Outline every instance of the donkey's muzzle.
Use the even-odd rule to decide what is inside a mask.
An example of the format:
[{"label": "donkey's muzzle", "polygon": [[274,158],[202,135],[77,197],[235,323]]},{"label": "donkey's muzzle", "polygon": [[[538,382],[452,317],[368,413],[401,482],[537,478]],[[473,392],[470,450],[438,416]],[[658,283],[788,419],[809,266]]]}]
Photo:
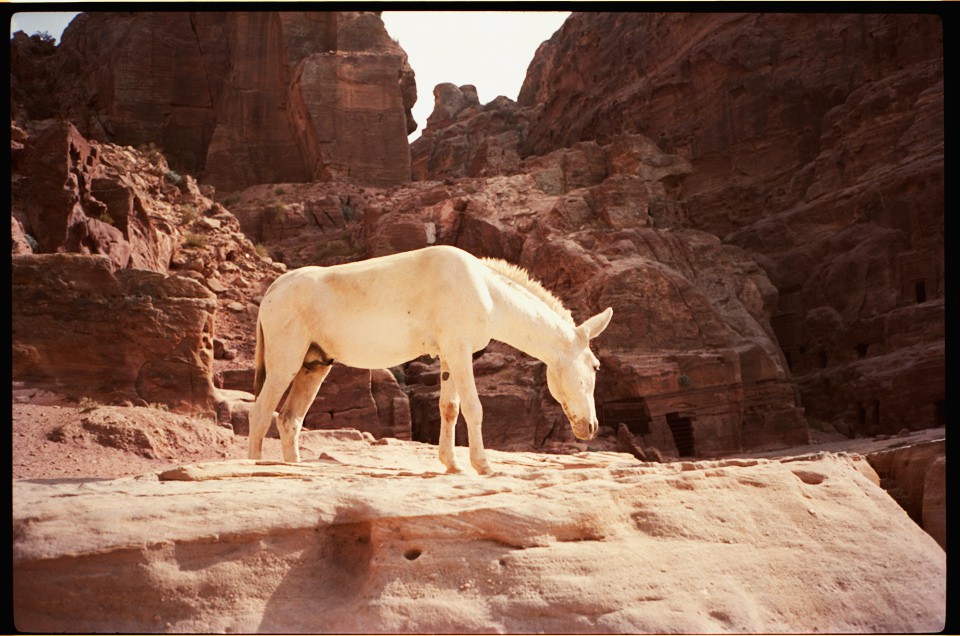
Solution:
[{"label": "donkey's muzzle", "polygon": [[592,440],[596,436],[598,429],[598,423],[595,419],[588,422],[580,421],[575,423],[572,427],[573,432],[576,437],[581,440],[586,441]]}]

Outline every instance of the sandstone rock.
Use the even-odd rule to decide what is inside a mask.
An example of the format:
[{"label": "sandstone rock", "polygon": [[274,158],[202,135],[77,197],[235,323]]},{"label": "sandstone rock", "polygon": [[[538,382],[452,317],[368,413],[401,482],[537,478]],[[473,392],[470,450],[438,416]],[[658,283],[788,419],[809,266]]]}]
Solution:
[{"label": "sandstone rock", "polygon": [[380,438],[388,437],[406,440],[411,439],[411,421],[409,400],[392,372],[385,369],[371,370],[371,392],[377,408],[379,430],[375,436]]},{"label": "sandstone rock", "polygon": [[254,387],[254,371],[252,367],[247,367],[238,369],[226,369],[222,370],[217,373],[217,387],[225,390],[251,392]]},{"label": "sandstone rock", "polygon": [[[600,212],[586,203],[579,221],[556,213],[568,201],[598,201],[589,192],[609,182],[607,162],[611,156],[622,171],[636,170],[641,159],[683,171],[683,164],[653,152],[643,139],[623,138],[609,148],[588,144],[532,162],[530,173],[440,184],[431,182],[394,190],[389,211],[374,201],[364,222],[368,253],[379,255],[424,246],[427,226],[435,228],[437,243],[454,244],[478,255],[504,258],[525,267],[562,299],[581,320],[610,305],[616,318],[596,344],[603,360],[596,393],[599,414],[608,400],[643,399],[651,410],[651,443],[674,457],[679,453],[667,417],[688,422],[697,442],[682,453],[708,456],[736,450],[770,448],[808,442],[808,431],[784,360],[768,322],[776,307],[777,292],[763,272],[744,252],[705,232],[677,229],[634,228],[612,231]],[[509,431],[492,432],[499,419],[486,418],[486,435],[516,449],[520,443],[537,447],[549,438],[564,439],[568,426],[552,416],[553,402],[533,368],[519,364],[480,393],[486,410],[523,410],[525,414]],[[415,439],[435,441],[439,428],[435,386],[414,388],[410,394]],[[647,185],[661,173],[629,177]],[[540,178],[547,171],[555,175],[548,183]],[[532,387],[505,388],[508,382]],[[694,381],[691,387],[681,385],[681,378]]]},{"label": "sandstone rock", "polygon": [[301,149],[313,180],[329,180],[336,177],[371,186],[388,186],[408,181],[410,177],[410,156],[407,141],[407,118],[404,111],[403,94],[397,78],[406,61],[406,57],[398,47],[393,55],[382,54],[335,52],[311,55],[300,62],[294,71],[290,92],[290,100]]},{"label": "sandstone rock", "polygon": [[[215,391],[216,409],[215,417],[218,424],[229,429],[232,433],[248,435],[249,431],[249,413],[254,404],[255,398],[253,394],[245,390],[226,388],[215,383],[216,387]],[[280,438],[275,426],[271,426],[267,435],[269,437]]]},{"label": "sandstone rock", "polygon": [[[531,64],[528,81],[517,104],[502,97],[482,107],[470,87],[438,86],[435,111],[414,154],[414,170],[423,182],[384,191],[340,182],[262,186],[241,192],[237,212],[243,230],[270,254],[293,265],[337,263],[439,243],[456,244],[482,256],[503,257],[527,267],[582,316],[615,303],[615,324],[598,345],[604,365],[597,392],[598,405],[642,399],[649,414],[650,440],[668,455],[709,455],[805,442],[803,410],[849,435],[873,435],[944,422],[942,206],[942,40],[928,16],[788,16],[780,14],[575,14]],[[311,90],[334,103],[362,93],[378,104],[396,99],[395,86],[368,80],[384,69],[360,55],[373,49],[386,60],[397,52],[380,37],[375,14],[234,15],[195,14],[196,37],[248,35],[234,50],[237,84],[254,85],[267,75],[250,62],[261,44],[274,54],[286,45],[285,72],[305,78],[288,97],[299,146],[316,175],[327,169],[310,137]],[[490,432],[505,443],[563,441],[564,423],[542,415],[554,408],[534,364],[523,362],[491,371],[490,382],[513,383],[510,391],[491,387],[490,398],[528,409],[519,434]],[[244,134],[288,145],[273,109],[275,94],[225,99],[231,122],[243,121],[266,104],[269,122],[222,136],[224,158]],[[218,280],[239,252],[220,244],[173,254],[169,265],[201,281]],[[84,238],[117,256],[126,248],[108,226],[78,217]],[[428,388],[407,388],[427,406],[410,405],[429,431],[436,413]],[[151,183],[161,195],[193,201],[199,195],[185,178],[181,184]],[[252,333],[253,311],[220,314]],[[363,412],[370,417],[368,377],[356,375]],[[191,229],[206,240],[219,237],[214,224],[200,221]],[[30,140],[18,135],[12,157],[23,166]],[[139,28],[168,18],[125,16],[120,22]],[[410,74],[405,66],[399,73],[401,100],[408,103]],[[83,204],[97,215],[108,205],[106,193]],[[43,76],[34,51],[20,60]],[[232,62],[219,53],[211,67],[226,69]],[[186,67],[195,67],[193,48],[183,53]],[[222,303],[247,300],[226,290]],[[379,415],[390,401],[374,401]]]},{"label": "sandstone rock", "polygon": [[917,524],[922,526],[946,550],[945,441],[910,444],[906,446],[869,454],[866,457],[881,479],[881,483]]},{"label": "sandstone rock", "polygon": [[620,452],[629,453],[641,461],[647,461],[647,457],[643,448],[641,448],[625,423],[620,422],[617,426],[617,447]]},{"label": "sandstone rock", "polygon": [[412,174],[414,179],[423,180],[462,177],[489,176],[514,173],[518,168],[521,160],[518,150],[527,124],[527,116],[511,99],[501,96],[481,107],[472,86],[457,87],[452,84],[441,84],[434,88],[435,107],[422,134],[411,145]]},{"label": "sandstone rock", "polygon": [[[62,116],[74,122],[86,137],[136,146],[152,142],[163,149],[176,169],[194,174],[223,191],[237,190],[258,183],[305,181],[331,172],[349,174],[358,181],[398,183],[409,180],[409,154],[405,136],[417,126],[409,112],[416,100],[414,75],[401,48],[388,36],[378,14],[366,12],[97,12],[80,14],[64,32],[61,44],[50,53],[28,40],[16,41],[16,63],[11,70],[17,85],[16,104],[32,118]],[[326,90],[318,94],[301,71],[303,63],[328,68]]]},{"label": "sandstone rock", "polygon": [[344,182],[305,184],[277,184],[269,186],[254,186],[235,195],[229,207],[236,217],[244,234],[275,258],[281,259],[290,267],[309,265],[332,265],[362,258],[364,251],[361,230],[365,216],[372,203],[365,189]]},{"label": "sandstone rock", "polygon": [[91,406],[85,408],[82,404],[80,409],[83,413],[78,422],[72,422],[56,428],[47,435],[53,441],[94,444],[136,454],[147,458],[174,459],[181,457],[186,447],[199,443],[209,447],[225,446],[232,434],[228,429],[201,425],[193,420],[160,411],[152,414],[150,419],[138,417],[137,410],[112,407]]},{"label": "sandstone rock", "polygon": [[[586,143],[609,146],[626,133],[646,135],[664,152],[689,162],[689,171],[667,180],[674,208],[673,224],[707,231],[742,249],[766,271],[780,294],[772,325],[795,376],[808,414],[850,431],[895,433],[901,428],[943,425],[942,319],[936,309],[943,292],[943,24],[936,15],[858,15],[574,13],[533,59],[517,102],[530,118],[519,152],[529,160]],[[888,385],[889,354],[908,361],[910,354],[894,350],[923,343],[923,360]],[[644,226],[648,219],[615,212],[607,222]],[[918,309],[909,323],[898,322],[896,315],[912,305]],[[610,168],[642,165],[634,160],[611,160]],[[633,189],[626,200],[644,202],[642,191]],[[889,387],[918,386],[917,392],[889,391]],[[820,320],[833,311],[830,325]]]},{"label": "sandstone rock", "polygon": [[140,270],[113,270],[107,256],[59,255],[13,255],[13,377],[78,399],[84,397],[100,400],[133,400],[140,404],[163,403],[171,407],[210,412],[214,411],[212,376],[214,316],[217,302],[213,294],[192,280]]},{"label": "sandstone rock", "polygon": [[[323,383],[315,400],[304,418],[304,430],[355,429],[372,435],[376,438],[390,437],[409,440],[411,436],[411,421],[409,400],[392,374],[386,370],[363,370],[336,365]],[[248,413],[255,399],[251,391],[253,387],[253,369],[245,368],[220,372],[221,394],[218,410],[218,420],[231,426],[236,435],[247,435],[249,431]],[[275,425],[271,425],[267,435],[279,437]],[[242,396],[238,404],[235,396]],[[226,397],[235,394],[232,400]]]},{"label": "sandstone rock", "polygon": [[[458,181],[426,182],[392,189],[389,194],[339,183],[250,187],[233,206],[245,230],[297,264],[329,264],[423,247],[431,243],[455,244],[478,255],[500,257],[526,267],[584,318],[597,312],[601,303],[613,304],[618,318],[600,353],[617,361],[604,364],[596,396],[601,411],[604,402],[641,397],[653,405],[651,439],[647,440],[674,458],[679,453],[667,417],[688,418],[698,441],[690,452],[704,457],[733,450],[769,448],[807,442],[806,428],[781,354],[773,339],[768,319],[776,307],[777,292],[761,270],[744,252],[700,231],[664,229],[683,215],[653,215],[653,205],[643,211],[659,227],[610,230],[616,207],[631,199],[612,196],[626,186],[667,198],[670,179],[688,170],[683,161],[657,152],[650,140],[630,135],[605,146],[585,144],[529,162],[528,173]],[[489,379],[481,379],[481,399],[487,412],[485,435],[491,448],[537,449],[548,441],[570,442],[569,429],[532,360],[493,365]],[[429,373],[413,372],[408,387],[414,440],[435,441],[438,432],[437,369]],[[332,410],[316,406],[307,426],[340,426],[350,416],[349,425],[376,433],[367,375],[350,375],[363,386],[346,390],[364,403],[348,401]],[[357,252],[340,251],[349,241],[364,241]],[[681,376],[697,381],[694,387],[680,386]],[[640,350],[652,354],[647,361],[637,356]],[[520,422],[504,425],[522,411]],[[488,355],[477,360],[481,372]],[[466,443],[462,426],[457,439]]]},{"label": "sandstone rock", "polygon": [[434,109],[427,121],[427,127],[438,126],[451,123],[463,110],[474,106],[480,106],[475,86],[470,85],[458,87],[451,83],[441,83],[433,88],[434,101]]},{"label": "sandstone rock", "polygon": [[609,175],[606,156],[600,145],[594,142],[584,142],[537,157],[531,157],[524,162],[524,166],[535,176],[537,186],[546,193],[556,195],[565,194],[571,191],[597,185],[604,181]]},{"label": "sandstone rock", "polygon": [[99,146],[89,144],[72,125],[63,122],[53,124],[27,141],[22,171],[26,177],[15,190],[14,215],[20,215],[24,230],[37,242],[37,252],[65,251],[108,255],[115,268],[133,267],[164,272],[174,246],[173,238],[163,235],[163,226],[158,227],[146,210],[137,190],[132,183],[103,165],[103,152]]},{"label": "sandstone rock", "polygon": [[375,444],[361,436],[311,432],[304,435],[307,461],[299,465],[241,460],[191,465],[141,477],[82,483],[13,482],[13,618],[19,631],[328,632],[739,632],[921,632],[942,630],[946,613],[946,553],[879,488],[859,472],[857,456],[822,454],[814,457],[642,464],[617,452],[556,455],[489,453],[499,472],[491,477],[440,474],[434,447],[406,442]]},{"label": "sandstone rock", "polygon": [[[262,284],[271,282],[283,266],[261,257],[252,243],[239,232],[240,223],[227,209],[205,197],[191,178],[172,174],[163,156],[155,148],[142,150],[85,140],[71,125],[60,122],[45,122],[18,129],[11,136],[24,142],[24,153],[12,176],[13,189],[11,222],[13,254],[41,254],[46,251],[106,254],[110,270],[150,270],[118,275],[124,280],[174,273],[218,292],[217,340],[224,345],[224,354],[216,359],[212,371],[252,357],[256,310],[248,303]],[[117,372],[106,364],[88,364],[85,372],[106,374],[83,378],[81,384],[110,400],[144,403],[144,397],[122,396],[127,389],[120,386],[118,394],[108,397]],[[36,351],[61,346],[73,331],[53,329],[29,332],[30,342],[13,345],[32,365],[42,357]],[[97,276],[83,283],[85,298],[69,294],[60,299],[65,303],[76,297],[82,303],[94,298],[108,306],[134,301],[115,298],[117,281]],[[159,401],[169,404],[190,403],[209,381],[197,379],[184,397],[164,392]],[[103,335],[108,348],[120,346],[109,338],[109,330],[99,325],[90,333]],[[50,384],[58,372],[52,367],[46,369],[39,381]],[[177,330],[181,316],[167,319]],[[146,321],[164,320],[164,310]],[[226,310],[230,303],[237,303],[239,312]],[[66,304],[57,309],[72,316]],[[159,354],[162,346],[155,344],[149,348]],[[68,386],[79,380],[72,377],[65,379]],[[73,352],[68,345],[62,356]],[[171,182],[179,177],[179,187]],[[81,304],[79,312],[89,309]],[[93,219],[86,214],[102,215]]]},{"label": "sandstone rock", "polygon": [[946,456],[936,458],[930,465],[925,476],[923,492],[922,517],[922,526],[938,543],[943,549],[947,549],[946,527],[947,523],[946,504]]},{"label": "sandstone rock", "polygon": [[115,269],[130,268],[166,273],[172,262],[177,261],[180,241],[187,235],[188,210],[197,215],[197,206],[204,208],[212,202],[193,195],[185,198],[178,189],[166,186],[167,165],[162,156],[155,152],[139,153],[128,148],[88,141],[70,123],[53,121],[39,126],[25,138],[24,156],[13,175],[12,216],[19,225],[13,236],[21,235],[30,248],[30,252],[14,244],[15,253],[40,253],[65,252],[107,255]]},{"label": "sandstone rock", "polygon": [[379,428],[376,403],[373,397],[371,386],[371,371],[364,369],[357,369],[336,364],[321,387],[316,399],[305,416],[304,427],[308,429],[337,428],[352,428],[374,432]]},{"label": "sandstone rock", "polygon": [[[485,447],[510,450],[541,449],[548,436],[558,439],[572,439],[568,424],[554,401],[546,395],[543,365],[527,358],[497,372],[489,372],[475,378],[484,416],[482,433]],[[415,440],[437,444],[440,431],[439,384],[434,382],[435,375],[429,374],[424,385],[408,387],[411,392],[410,399],[411,417],[415,423],[412,433]],[[455,442],[460,445],[467,445],[468,437],[465,422],[461,414],[455,430]]]},{"label": "sandstone rock", "polygon": [[[602,414],[604,403],[638,399],[647,413],[651,443],[667,452],[707,456],[736,448],[757,449],[808,442],[807,428],[779,350],[770,337],[765,302],[742,303],[743,287],[763,280],[762,273],[707,234],[636,230],[613,234],[592,232],[575,235],[575,240],[555,241],[528,250],[522,262],[584,315],[593,307],[613,306],[616,319],[596,343],[602,361],[596,392],[598,414]],[[676,446],[677,427],[685,427],[685,451]]]},{"label": "sandstone rock", "polygon": [[36,240],[31,237],[24,231],[23,226],[14,216],[11,216],[11,254],[32,254],[35,247],[40,247],[36,244]]}]

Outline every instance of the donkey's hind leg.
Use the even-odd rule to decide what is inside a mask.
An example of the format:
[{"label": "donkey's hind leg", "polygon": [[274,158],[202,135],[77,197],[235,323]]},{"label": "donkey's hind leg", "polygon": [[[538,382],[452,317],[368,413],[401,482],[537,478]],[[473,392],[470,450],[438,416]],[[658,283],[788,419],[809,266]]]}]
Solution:
[{"label": "donkey's hind leg", "polygon": [[262,386],[249,416],[249,443],[248,458],[253,459],[260,459],[262,455],[262,442],[273,419],[274,412],[284,393],[300,370],[307,348],[289,353],[276,346],[265,348],[265,375]]},{"label": "donkey's hind leg", "polygon": [[280,373],[272,373],[267,376],[252,408],[249,415],[249,438],[248,459],[260,459],[262,455],[262,442],[273,419],[274,411],[288,385],[293,374],[286,374],[281,378]]},{"label": "donkey's hind leg", "polygon": [[299,444],[299,437],[304,417],[315,398],[323,381],[330,372],[331,366],[306,362],[294,378],[288,395],[277,420],[277,424],[281,439],[284,461],[298,463],[300,459]]}]

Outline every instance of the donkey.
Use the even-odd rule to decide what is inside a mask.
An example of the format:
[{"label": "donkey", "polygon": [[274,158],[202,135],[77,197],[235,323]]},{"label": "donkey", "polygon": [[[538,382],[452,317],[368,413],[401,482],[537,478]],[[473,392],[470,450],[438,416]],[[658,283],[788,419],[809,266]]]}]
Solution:
[{"label": "donkey", "polygon": [[473,375],[472,354],[484,348],[493,339],[504,342],[546,363],[549,393],[561,404],[576,437],[591,440],[598,429],[593,393],[599,362],[589,348],[590,341],[604,331],[613,316],[611,307],[576,327],[571,314],[558,299],[518,267],[498,259],[479,259],[451,245],[432,247],[330,267],[308,266],[287,272],[276,279],[263,297],[258,314],[255,359],[255,404],[251,411],[248,458],[260,459],[263,439],[278,403],[289,386],[289,392],[277,420],[285,462],[300,462],[299,435],[304,417],[334,361],[353,367],[371,369],[392,367],[424,355],[439,356],[441,366],[439,459],[449,473],[461,471],[454,453],[454,428],[461,410],[467,425],[470,463],[479,474],[491,473],[481,436],[482,409]]}]

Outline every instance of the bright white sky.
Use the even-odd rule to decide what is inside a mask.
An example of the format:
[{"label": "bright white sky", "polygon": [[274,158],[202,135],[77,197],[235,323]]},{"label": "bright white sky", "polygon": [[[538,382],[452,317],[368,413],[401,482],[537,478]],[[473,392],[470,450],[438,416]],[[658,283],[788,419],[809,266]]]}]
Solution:
[{"label": "bright white sky", "polygon": [[[411,136],[411,141],[419,136],[433,107],[433,87],[439,83],[448,82],[458,85],[471,84],[475,86],[481,103],[485,104],[502,95],[515,100],[525,77],[527,68],[540,44],[551,37],[568,16],[570,12],[524,11],[501,12],[489,11],[384,11],[382,17],[388,32],[408,54],[409,62],[416,74],[418,97],[413,113],[419,127]],[[10,33],[21,30],[29,34],[44,31],[58,39],[76,12],[22,12],[12,15]]]},{"label": "bright white sky", "polygon": [[407,53],[409,62],[416,74],[418,99],[412,113],[420,128],[411,136],[411,140],[419,135],[433,109],[433,87],[440,83],[448,82],[458,85],[472,84],[476,87],[480,102],[486,104],[501,95],[516,100],[526,74],[527,68],[540,44],[551,37],[562,24],[570,12],[491,12],[439,11],[425,12],[387,11],[381,14],[387,30]]}]

